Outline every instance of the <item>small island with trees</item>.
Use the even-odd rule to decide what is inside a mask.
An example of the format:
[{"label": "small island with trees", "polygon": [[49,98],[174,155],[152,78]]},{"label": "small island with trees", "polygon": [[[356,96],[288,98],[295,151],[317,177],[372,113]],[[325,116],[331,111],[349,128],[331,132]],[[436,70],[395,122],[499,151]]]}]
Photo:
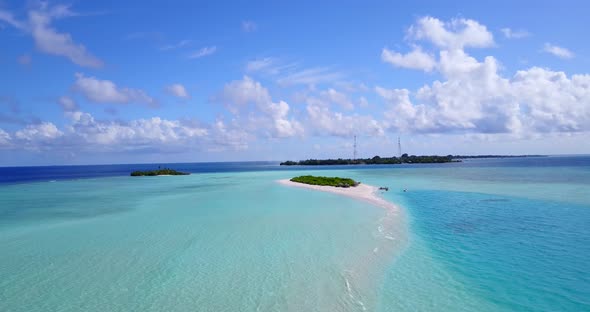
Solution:
[{"label": "small island with trees", "polygon": [[300,183],[312,185],[329,186],[346,188],[351,187],[356,187],[361,183],[349,178],[331,177],[316,176],[306,175],[304,176],[300,176],[290,179],[290,181]]},{"label": "small island with trees", "polygon": [[163,169],[152,170],[142,171],[135,171],[131,172],[130,176],[153,176],[172,175],[189,175],[190,173],[181,172],[171,169],[167,168],[163,168]]}]

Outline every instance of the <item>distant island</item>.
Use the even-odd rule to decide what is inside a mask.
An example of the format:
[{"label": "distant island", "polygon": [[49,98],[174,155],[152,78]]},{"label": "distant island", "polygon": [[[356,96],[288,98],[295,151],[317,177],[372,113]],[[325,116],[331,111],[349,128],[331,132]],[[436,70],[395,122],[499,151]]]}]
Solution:
[{"label": "distant island", "polygon": [[188,175],[191,173],[180,172],[172,169],[166,168],[162,169],[144,171],[134,171],[129,175],[134,176],[152,176],[171,175]]},{"label": "distant island", "polygon": [[307,175],[303,176],[300,176],[290,179],[290,181],[300,183],[312,185],[328,186],[341,187],[345,188],[358,186],[361,183],[349,178],[331,177],[316,176]]},{"label": "distant island", "polygon": [[414,163],[442,163],[455,162],[459,161],[454,159],[452,155],[444,156],[419,156],[404,154],[400,157],[386,157],[374,156],[373,158],[359,159],[311,159],[299,161],[298,162],[292,161],[281,162],[280,165],[282,166],[305,165],[309,166],[322,165],[356,165],[365,164],[369,165],[374,164],[391,164]]},{"label": "distant island", "polygon": [[509,158],[532,157],[546,157],[542,155],[475,155],[471,156],[455,155],[440,156],[434,155],[419,156],[404,154],[399,157],[386,157],[374,156],[373,158],[359,159],[312,159],[297,161],[287,161],[279,163],[282,166],[297,166],[340,165],[362,165],[385,164],[407,164],[440,163],[461,162],[461,159],[490,158]]}]

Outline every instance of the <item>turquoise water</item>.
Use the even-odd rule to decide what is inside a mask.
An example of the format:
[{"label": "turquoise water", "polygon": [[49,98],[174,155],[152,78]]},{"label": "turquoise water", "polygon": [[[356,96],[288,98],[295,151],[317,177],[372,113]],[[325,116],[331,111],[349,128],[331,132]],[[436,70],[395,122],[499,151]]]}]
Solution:
[{"label": "turquoise water", "polygon": [[[575,160],[540,166],[524,161],[491,162],[411,167],[406,166],[378,168],[354,167],[334,170],[266,171],[203,173],[177,177],[107,177],[0,185],[0,311],[429,311],[590,311],[590,243],[590,162]],[[381,195],[403,207],[398,214],[338,195],[282,186],[274,181],[303,173],[348,176],[370,184],[391,186],[391,191]]]}]

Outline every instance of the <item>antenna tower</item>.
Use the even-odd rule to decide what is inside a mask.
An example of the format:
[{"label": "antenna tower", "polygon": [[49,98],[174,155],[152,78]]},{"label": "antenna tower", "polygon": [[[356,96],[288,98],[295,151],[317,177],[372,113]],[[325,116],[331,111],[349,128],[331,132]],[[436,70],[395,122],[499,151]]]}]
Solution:
[{"label": "antenna tower", "polygon": [[399,136],[398,137],[398,154],[400,158],[402,154],[401,144],[401,140]]}]

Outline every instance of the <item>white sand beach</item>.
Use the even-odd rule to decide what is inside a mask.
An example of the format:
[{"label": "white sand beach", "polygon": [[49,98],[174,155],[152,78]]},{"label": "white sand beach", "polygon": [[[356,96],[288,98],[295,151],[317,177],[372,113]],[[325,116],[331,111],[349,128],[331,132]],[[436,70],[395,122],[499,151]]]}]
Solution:
[{"label": "white sand beach", "polygon": [[399,211],[400,208],[396,205],[378,196],[378,189],[377,187],[365,184],[361,184],[355,187],[344,188],[338,187],[328,186],[312,185],[290,181],[289,179],[277,180],[278,183],[289,186],[304,188],[338,194],[365,201],[383,208],[394,211]]}]

